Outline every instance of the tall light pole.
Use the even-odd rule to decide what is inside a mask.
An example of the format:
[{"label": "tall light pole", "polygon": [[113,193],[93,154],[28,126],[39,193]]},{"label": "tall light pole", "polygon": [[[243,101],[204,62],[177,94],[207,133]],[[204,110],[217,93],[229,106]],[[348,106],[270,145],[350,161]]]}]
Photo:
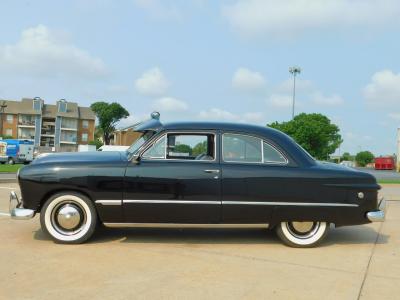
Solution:
[{"label": "tall light pole", "polygon": [[296,81],[296,76],[301,73],[301,68],[297,66],[294,66],[289,68],[289,72],[293,75],[293,93],[292,110],[292,119],[294,118],[295,110],[295,99]]}]

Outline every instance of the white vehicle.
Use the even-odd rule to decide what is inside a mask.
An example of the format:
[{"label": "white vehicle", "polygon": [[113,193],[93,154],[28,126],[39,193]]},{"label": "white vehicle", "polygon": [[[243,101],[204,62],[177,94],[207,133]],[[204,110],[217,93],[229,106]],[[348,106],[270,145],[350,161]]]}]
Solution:
[{"label": "white vehicle", "polygon": [[96,146],[94,145],[78,145],[78,152],[94,151],[96,151]]},{"label": "white vehicle", "polygon": [[0,141],[0,162],[3,164],[8,161],[8,157],[6,151],[7,153],[7,143],[3,141]]},{"label": "white vehicle", "polygon": [[111,145],[105,145],[101,146],[98,150],[99,151],[118,151],[122,152],[126,151],[129,147],[130,146]]}]

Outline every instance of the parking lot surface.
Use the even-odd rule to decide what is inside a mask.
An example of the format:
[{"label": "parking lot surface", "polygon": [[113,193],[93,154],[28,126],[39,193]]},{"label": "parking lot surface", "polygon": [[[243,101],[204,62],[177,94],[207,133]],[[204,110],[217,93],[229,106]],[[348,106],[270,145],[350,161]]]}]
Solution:
[{"label": "parking lot surface", "polygon": [[[102,229],[85,245],[57,245],[41,232],[38,216],[28,221],[19,221],[0,216],[0,299],[188,299],[347,299],[395,299],[400,293],[400,200],[400,187],[389,186],[382,191],[389,195],[387,220],[383,223],[332,229],[324,243],[319,248],[307,249],[297,249],[286,247],[269,230],[251,229],[157,229],[150,228]],[[8,195],[11,189],[17,189],[17,184],[0,184],[0,211],[8,211]]]}]

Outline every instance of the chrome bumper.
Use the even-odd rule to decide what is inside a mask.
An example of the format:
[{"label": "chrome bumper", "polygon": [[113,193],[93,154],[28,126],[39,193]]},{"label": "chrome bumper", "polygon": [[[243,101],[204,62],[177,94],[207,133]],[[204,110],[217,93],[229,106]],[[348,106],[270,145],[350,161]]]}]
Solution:
[{"label": "chrome bumper", "polygon": [[18,198],[17,194],[13,191],[10,194],[10,200],[9,209],[10,215],[12,219],[25,220],[30,219],[34,217],[36,213],[34,210],[22,208],[22,203]]},{"label": "chrome bumper", "polygon": [[369,221],[374,222],[382,222],[385,220],[386,210],[386,202],[384,198],[382,198],[379,204],[378,209],[377,211],[368,212],[366,215]]}]

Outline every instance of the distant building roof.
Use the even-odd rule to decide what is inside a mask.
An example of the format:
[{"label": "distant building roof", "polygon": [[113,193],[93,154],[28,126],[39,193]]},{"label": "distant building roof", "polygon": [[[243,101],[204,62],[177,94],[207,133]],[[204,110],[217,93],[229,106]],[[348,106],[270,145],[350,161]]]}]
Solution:
[{"label": "distant building roof", "polygon": [[[30,98],[24,98],[20,101],[10,100],[4,100],[4,104],[7,106],[3,109],[5,114],[18,114],[41,115],[46,118],[54,118],[57,116],[73,118],[79,118],[84,119],[95,120],[95,115],[93,111],[88,107],[81,107],[75,102],[66,102],[66,112],[60,112],[58,108],[60,101],[57,102],[57,104],[45,104],[41,98],[40,100],[42,105],[40,110],[34,110],[34,99]],[[0,101],[1,105],[3,101]]]},{"label": "distant building roof", "polygon": [[79,112],[79,116],[82,120],[83,119],[95,120],[96,117],[94,113],[91,108],[87,107],[78,107]]},{"label": "distant building roof", "polygon": [[4,110],[4,113],[13,114],[39,114],[42,112],[34,110],[33,105],[33,99],[27,98],[23,98],[21,101],[7,100],[4,101],[7,106]]}]

